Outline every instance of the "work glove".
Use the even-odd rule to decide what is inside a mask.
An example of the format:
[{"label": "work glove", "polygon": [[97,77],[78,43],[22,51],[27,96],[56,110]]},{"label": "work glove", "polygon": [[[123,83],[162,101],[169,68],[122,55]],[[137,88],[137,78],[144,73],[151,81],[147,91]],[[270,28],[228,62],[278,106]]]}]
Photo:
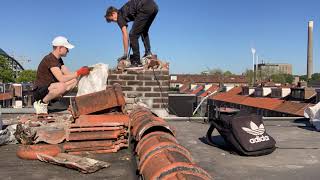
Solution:
[{"label": "work glove", "polygon": [[120,62],[122,60],[126,60],[127,58],[127,54],[124,54],[124,55],[118,58],[117,61]]},{"label": "work glove", "polygon": [[78,77],[79,76],[85,76],[89,74],[90,72],[90,68],[88,66],[84,66],[82,67],[76,71]]}]

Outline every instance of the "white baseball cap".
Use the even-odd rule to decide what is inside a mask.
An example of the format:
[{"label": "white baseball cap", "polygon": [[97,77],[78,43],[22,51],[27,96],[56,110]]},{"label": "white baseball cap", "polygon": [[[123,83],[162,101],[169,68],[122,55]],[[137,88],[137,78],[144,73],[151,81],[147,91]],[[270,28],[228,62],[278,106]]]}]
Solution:
[{"label": "white baseball cap", "polygon": [[52,45],[55,46],[62,46],[67,48],[68,49],[73,49],[75,46],[69,43],[68,39],[62,36],[59,36],[53,39],[55,40],[52,41]]}]

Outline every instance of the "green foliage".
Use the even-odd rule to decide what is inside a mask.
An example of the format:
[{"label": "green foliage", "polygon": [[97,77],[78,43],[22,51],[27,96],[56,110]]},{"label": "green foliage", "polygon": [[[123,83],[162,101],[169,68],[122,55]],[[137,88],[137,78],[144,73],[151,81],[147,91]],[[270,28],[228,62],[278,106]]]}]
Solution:
[{"label": "green foliage", "polygon": [[[320,81],[320,73],[314,73],[313,75],[312,73],[311,79],[307,79],[307,77],[305,74],[305,79],[302,80],[308,81],[307,82],[312,84],[316,82]],[[300,81],[302,79],[300,75]]]},{"label": "green foliage", "polygon": [[289,74],[285,74],[284,73],[285,77],[287,83],[292,84],[294,80],[294,76]]},{"label": "green foliage", "polygon": [[0,81],[5,82],[3,83],[14,82],[14,73],[11,67],[10,66],[9,62],[7,61],[6,57],[0,55]]},{"label": "green foliage", "polygon": [[275,74],[271,75],[271,78],[273,82],[278,83],[284,84],[287,83],[291,84],[292,83],[294,79],[293,75],[287,74]]},{"label": "green foliage", "polygon": [[23,70],[25,71],[21,71],[18,76],[16,80],[16,82],[33,82],[36,78],[36,73],[38,73],[34,70]]},{"label": "green foliage", "polygon": [[254,76],[253,70],[247,69],[244,74],[244,76],[245,76],[248,83],[251,84],[252,84]]},{"label": "green foliage", "polygon": [[229,71],[226,71],[222,74],[226,77],[229,77],[233,75],[233,73]]},{"label": "green foliage", "polygon": [[179,92],[179,87],[169,87],[169,91]]},{"label": "green foliage", "polygon": [[202,71],[201,74],[204,75],[213,75],[220,76],[224,76],[228,77],[234,75],[232,72],[228,71],[224,71],[219,68],[215,68],[213,69],[209,69],[205,71]]},{"label": "green foliage", "polygon": [[[281,73],[281,71],[278,71],[274,69],[270,68],[266,68],[266,69],[257,70],[256,75],[257,81],[261,82],[266,81],[272,80],[273,82],[278,83],[284,84],[287,83],[291,84],[294,80],[294,76],[293,75]],[[252,73],[252,70],[251,71]]]},{"label": "green foliage", "polygon": [[310,83],[312,83],[316,81],[320,81],[320,73],[315,73],[313,74],[312,75],[310,80],[309,78],[308,80],[307,75],[303,75],[299,76],[300,81],[306,81]]},{"label": "green foliage", "polygon": [[299,76],[300,81],[308,81],[307,75],[301,75],[303,76]]},{"label": "green foliage", "polygon": [[217,68],[209,70],[209,74],[212,75],[216,75],[220,76],[223,75],[223,71],[221,69]]},{"label": "green foliage", "polygon": [[314,73],[311,78],[311,80],[315,81],[320,80],[320,73]]}]

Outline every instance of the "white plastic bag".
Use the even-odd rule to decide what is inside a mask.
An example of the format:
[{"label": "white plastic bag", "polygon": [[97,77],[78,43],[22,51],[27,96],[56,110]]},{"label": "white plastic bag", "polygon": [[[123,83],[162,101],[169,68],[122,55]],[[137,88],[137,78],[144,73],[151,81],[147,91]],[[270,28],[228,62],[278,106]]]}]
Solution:
[{"label": "white plastic bag", "polygon": [[78,84],[78,89],[77,96],[79,96],[96,92],[101,91],[106,89],[108,76],[108,65],[106,64],[100,63],[89,67],[93,67],[93,70],[91,70],[89,75],[87,76],[83,76],[80,80]]},{"label": "white plastic bag", "polygon": [[320,103],[319,103],[314,106],[306,108],[304,112],[304,116],[307,118],[310,118],[310,123],[315,127],[317,131],[320,131]]}]

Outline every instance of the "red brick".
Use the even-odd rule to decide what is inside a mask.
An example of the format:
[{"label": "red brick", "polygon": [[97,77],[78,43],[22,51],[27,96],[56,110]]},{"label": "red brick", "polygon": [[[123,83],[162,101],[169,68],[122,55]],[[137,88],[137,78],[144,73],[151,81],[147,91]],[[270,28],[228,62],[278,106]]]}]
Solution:
[{"label": "red brick", "polygon": [[158,76],[153,79],[157,80],[155,79],[162,80],[169,80],[169,76]]},{"label": "red brick", "polygon": [[145,97],[161,97],[161,94],[159,93],[145,93]]},{"label": "red brick", "polygon": [[151,91],[151,87],[138,87],[137,86],[136,91]]},{"label": "red brick", "polygon": [[153,87],[153,91],[156,92],[168,92],[169,88],[167,87],[160,87],[162,88],[157,87]]},{"label": "red brick", "polygon": [[122,86],[126,86],[127,84],[127,82],[125,81],[108,81],[109,86],[110,85],[114,85],[112,84],[117,83],[121,85]]},{"label": "red brick", "polygon": [[162,81],[161,84],[161,86],[168,86],[169,88],[169,83],[170,85],[169,81]]},{"label": "red brick", "polygon": [[161,104],[161,108],[168,108],[168,104]]},{"label": "red brick", "polygon": [[137,80],[152,80],[152,76],[138,75],[137,78]]},{"label": "red brick", "polygon": [[143,72],[143,74],[148,75],[152,75],[156,74],[159,75],[159,72],[155,71],[154,72],[151,70],[147,70]]},{"label": "red brick", "polygon": [[161,93],[161,97],[168,97],[168,93]]},{"label": "red brick", "polygon": [[145,84],[143,85],[148,86],[158,86],[158,83],[155,81],[147,81],[143,83]]},{"label": "red brick", "polygon": [[122,91],[133,91],[133,87],[124,86],[123,88],[122,86]]},{"label": "red brick", "polygon": [[152,108],[160,108],[160,104],[154,104],[153,103]]},{"label": "red brick", "polygon": [[159,98],[161,99],[153,99],[153,103],[168,103],[168,99],[166,98],[161,98],[163,99]]},{"label": "red brick", "polygon": [[143,72],[145,73],[143,74],[155,75],[159,76],[164,75],[169,75],[169,71],[156,70],[152,71],[154,70],[148,70]]},{"label": "red brick", "polygon": [[142,93],[134,92],[127,92],[126,95],[127,98],[132,98],[141,97],[144,95]]},{"label": "red brick", "polygon": [[133,75],[121,75],[120,74],[119,79],[124,80],[135,80],[135,76]]},{"label": "red brick", "polygon": [[123,74],[123,71],[117,70],[111,70],[110,69],[109,74]]},{"label": "red brick", "polygon": [[108,80],[118,80],[118,75],[109,75],[108,78]]},{"label": "red brick", "polygon": [[128,83],[128,86],[133,86],[137,85],[138,86],[142,86],[143,84],[143,82],[141,81],[128,81],[127,85]]},{"label": "red brick", "polygon": [[141,71],[137,70],[127,70],[128,75],[129,74],[134,74],[132,75],[139,74],[143,73],[143,71],[139,70]]}]

